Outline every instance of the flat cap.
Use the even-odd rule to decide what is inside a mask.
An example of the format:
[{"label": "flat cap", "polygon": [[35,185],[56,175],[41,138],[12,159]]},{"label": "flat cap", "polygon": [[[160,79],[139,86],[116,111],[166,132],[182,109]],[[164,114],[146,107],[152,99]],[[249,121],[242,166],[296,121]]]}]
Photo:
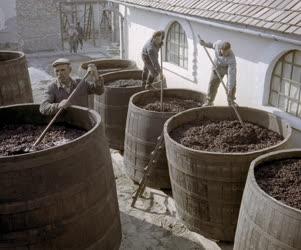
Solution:
[{"label": "flat cap", "polygon": [[64,65],[66,64],[70,65],[71,63],[69,59],[64,58],[60,58],[56,60],[52,63],[53,68],[54,67],[55,67],[59,65]]}]

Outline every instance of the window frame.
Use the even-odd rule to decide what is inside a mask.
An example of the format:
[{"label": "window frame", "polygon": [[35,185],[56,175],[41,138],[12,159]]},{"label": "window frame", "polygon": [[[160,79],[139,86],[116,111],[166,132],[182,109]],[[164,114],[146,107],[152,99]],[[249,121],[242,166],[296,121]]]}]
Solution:
[{"label": "window frame", "polygon": [[167,62],[180,67],[186,70],[188,70],[188,41],[186,33],[182,26],[179,22],[175,21],[169,26],[169,27],[166,38],[166,42],[165,61]]},{"label": "window frame", "polygon": [[[277,62],[274,67],[272,73],[270,84],[270,90],[268,102],[269,105],[277,108],[285,112],[298,118],[301,118],[301,73],[300,75],[300,82],[293,80],[293,76],[295,68],[297,68],[297,72],[299,71],[301,72],[301,64],[299,64],[295,61],[296,55],[299,52],[301,57],[301,51],[297,50],[292,50],[281,56],[281,57]],[[297,97],[292,97],[292,85],[297,89]],[[275,90],[275,78],[279,78],[279,90]],[[289,79],[284,73],[284,68],[289,66]],[[297,105],[295,112],[292,112],[291,107],[293,105]],[[285,99],[284,100],[284,108],[280,102],[281,98]],[[278,67],[280,63],[280,75],[276,72],[279,68]],[[286,94],[286,91],[285,84],[288,84],[288,90]],[[277,99],[276,104],[273,99],[273,95]],[[291,56],[291,60],[286,58]]]}]

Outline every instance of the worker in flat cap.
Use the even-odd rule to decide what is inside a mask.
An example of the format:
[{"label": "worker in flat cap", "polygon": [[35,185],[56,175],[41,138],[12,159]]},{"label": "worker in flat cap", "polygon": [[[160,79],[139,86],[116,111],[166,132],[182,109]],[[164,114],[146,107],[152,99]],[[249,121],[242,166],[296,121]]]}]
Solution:
[{"label": "worker in flat cap", "polygon": [[160,48],[163,46],[164,36],[165,38],[165,32],[163,31],[158,31],[153,34],[153,35],[151,39],[147,41],[147,42],[144,46],[142,52],[142,59],[144,63],[144,66],[142,76],[143,85],[147,89],[151,89],[155,78],[159,77],[161,72],[161,68],[158,60]]},{"label": "worker in flat cap", "polygon": [[[206,42],[200,38],[200,44],[205,47],[214,49],[215,53],[215,57],[214,61],[216,68],[222,79],[227,74],[227,95],[228,105],[232,105],[235,99],[236,87],[236,75],[237,71],[236,64],[236,59],[234,54],[231,48],[231,44],[228,42],[219,40],[214,43]],[[220,83],[221,83],[220,79],[215,71],[214,67],[213,67],[209,83],[207,97],[206,101],[203,106],[213,106],[214,102]]]},{"label": "worker in flat cap", "polygon": [[44,99],[40,106],[40,112],[45,115],[53,115],[61,108],[67,108],[71,105],[77,105],[87,107],[88,105],[88,95],[93,94],[101,95],[104,91],[104,85],[103,78],[99,77],[96,66],[93,64],[89,65],[87,71],[90,72],[89,77],[84,83],[75,96],[73,96],[72,103],[69,103],[67,100],[69,96],[80,82],[80,79],[73,80],[70,75],[72,70],[70,61],[64,58],[60,58],[53,62],[53,66],[56,79],[49,85],[47,90],[45,93]]}]

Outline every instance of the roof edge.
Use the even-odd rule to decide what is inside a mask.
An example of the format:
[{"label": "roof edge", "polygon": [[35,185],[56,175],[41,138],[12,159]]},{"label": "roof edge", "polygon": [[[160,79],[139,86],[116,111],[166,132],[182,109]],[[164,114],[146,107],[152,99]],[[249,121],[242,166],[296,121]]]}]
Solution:
[{"label": "roof edge", "polygon": [[147,6],[143,6],[122,1],[118,0],[109,0],[112,2],[131,7],[145,10],[168,15],[173,16],[184,19],[190,21],[199,23],[218,28],[221,28],[229,30],[238,32],[269,39],[276,41],[280,41],[293,44],[294,45],[301,46],[301,36],[295,35],[288,35],[284,33],[270,30],[262,28],[257,28],[253,26],[248,25],[236,24],[229,22],[224,21],[220,21],[212,19],[199,17],[198,16],[186,15],[179,13],[161,9],[159,9]]}]

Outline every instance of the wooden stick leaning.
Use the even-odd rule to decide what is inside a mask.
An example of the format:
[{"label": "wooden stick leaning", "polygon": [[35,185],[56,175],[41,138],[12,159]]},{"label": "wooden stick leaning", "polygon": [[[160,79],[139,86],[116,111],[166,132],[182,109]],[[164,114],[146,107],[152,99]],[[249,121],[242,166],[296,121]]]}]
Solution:
[{"label": "wooden stick leaning", "polygon": [[144,174],[142,178],[139,183],[138,189],[136,191],[131,204],[131,207],[134,207],[136,202],[139,197],[141,197],[146,187],[147,182],[153,168],[157,164],[160,154],[165,147],[164,140],[164,133],[162,130],[162,134],[158,137],[157,142],[157,143],[154,150],[151,153],[151,157],[147,165],[144,170]]},{"label": "wooden stick leaning", "polygon": [[[33,147],[35,147],[42,141],[46,134],[49,129],[56,120],[60,114],[61,114],[64,109],[65,108],[60,108],[53,118],[51,120],[47,126],[33,145]],[[78,90],[85,81],[88,76],[89,76],[90,72],[87,72],[83,78],[80,82],[76,87],[68,98],[67,101],[70,102],[73,97],[77,92]]]},{"label": "wooden stick leaning", "polygon": [[[212,64],[214,68],[214,70],[221,82],[226,92],[227,97],[228,95],[228,91],[226,85],[223,80],[223,79],[219,73],[217,69],[217,67],[214,62],[207,49],[205,46],[202,46],[204,49]],[[233,101],[232,100],[231,106],[233,109],[242,127],[245,129],[245,125],[238,111],[236,106],[239,106]]]}]

